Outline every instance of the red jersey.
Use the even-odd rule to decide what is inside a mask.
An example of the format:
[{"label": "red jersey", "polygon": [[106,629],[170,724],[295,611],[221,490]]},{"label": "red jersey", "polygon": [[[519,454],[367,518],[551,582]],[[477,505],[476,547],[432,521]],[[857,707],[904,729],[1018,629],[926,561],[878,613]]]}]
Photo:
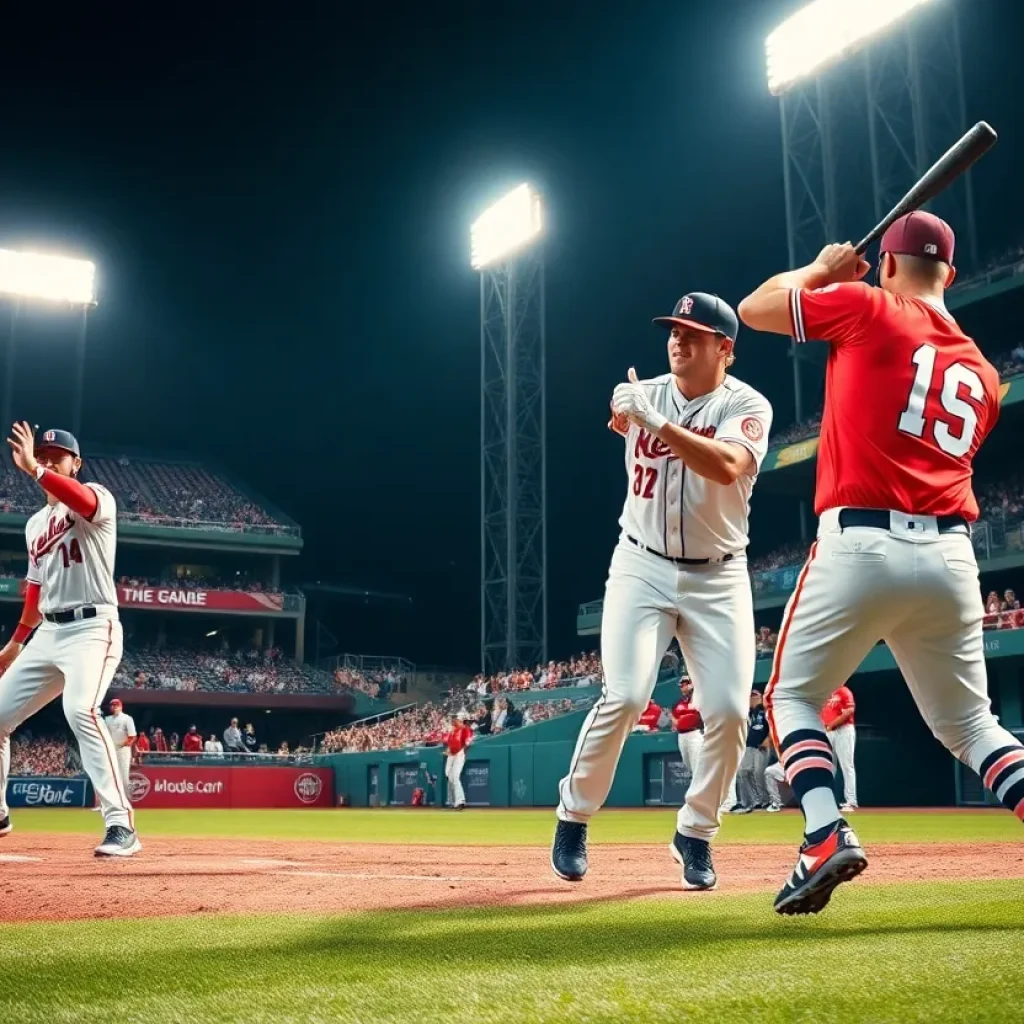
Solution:
[{"label": "red jersey", "polygon": [[[853,711],[855,707],[854,697],[850,689],[845,686],[840,686],[828,699],[822,712],[822,719],[825,725],[829,726],[845,711]],[[852,713],[845,724],[854,725],[854,717]]]},{"label": "red jersey", "polygon": [[831,342],[827,365],[825,399],[818,453],[815,511],[818,515],[829,508],[852,507],[892,510],[917,515],[959,515],[972,522],[980,511],[971,487],[972,459],[999,416],[999,375],[940,304],[889,293],[861,282],[833,284],[817,290],[792,290],[790,306],[795,340],[819,339]]},{"label": "red jersey", "polygon": [[681,733],[692,731],[702,725],[701,716],[691,702],[680,699],[674,706],[671,713],[676,730]]},{"label": "red jersey", "polygon": [[186,733],[182,739],[181,748],[183,752],[202,752],[203,748],[203,744],[202,737],[197,733]]},{"label": "red jersey", "polygon": [[457,754],[468,746],[472,739],[473,733],[472,729],[464,725],[457,727],[445,736],[444,743],[447,749],[449,755],[453,756]]},{"label": "red jersey", "polygon": [[661,707],[651,700],[639,719],[639,725],[643,726],[653,731],[657,729],[661,713]]},{"label": "red jersey", "polygon": [[142,752],[151,752],[151,747],[148,738],[145,733],[140,731],[138,734],[135,745],[135,750]]}]

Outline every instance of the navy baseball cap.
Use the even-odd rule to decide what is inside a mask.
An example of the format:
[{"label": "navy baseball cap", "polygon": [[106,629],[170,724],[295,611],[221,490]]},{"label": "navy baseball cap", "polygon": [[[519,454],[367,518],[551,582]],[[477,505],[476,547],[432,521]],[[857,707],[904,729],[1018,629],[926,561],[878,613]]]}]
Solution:
[{"label": "navy baseball cap", "polygon": [[910,255],[945,263],[952,266],[955,243],[955,237],[952,229],[944,220],[926,211],[916,210],[898,219],[885,231],[880,244],[880,253],[887,252],[895,254]]},{"label": "navy baseball cap", "polygon": [[738,317],[730,306],[716,295],[699,292],[693,292],[685,295],[677,302],[671,315],[654,318],[653,323],[670,328],[677,325],[720,334],[735,342],[738,332]]},{"label": "navy baseball cap", "polygon": [[55,448],[65,450],[81,458],[79,443],[72,433],[66,430],[53,429],[40,432],[35,439],[35,449]]}]

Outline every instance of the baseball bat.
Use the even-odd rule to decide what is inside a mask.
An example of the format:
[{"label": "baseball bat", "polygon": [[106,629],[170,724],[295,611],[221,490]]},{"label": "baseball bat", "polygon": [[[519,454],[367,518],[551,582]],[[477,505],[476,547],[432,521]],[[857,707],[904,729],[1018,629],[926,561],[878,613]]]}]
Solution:
[{"label": "baseball bat", "polygon": [[986,122],[980,121],[964,134],[961,139],[936,161],[896,205],[854,248],[861,256],[871,244],[883,235],[890,225],[901,216],[918,209],[941,192],[958,177],[965,172],[994,145],[998,137],[993,128]]}]

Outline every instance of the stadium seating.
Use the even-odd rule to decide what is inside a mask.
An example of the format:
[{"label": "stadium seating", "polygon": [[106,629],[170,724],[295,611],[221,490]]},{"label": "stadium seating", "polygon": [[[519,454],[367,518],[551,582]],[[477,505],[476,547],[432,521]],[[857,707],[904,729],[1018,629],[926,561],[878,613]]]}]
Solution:
[{"label": "stadium seating", "polygon": [[[154,458],[131,459],[87,456],[82,478],[104,484],[116,496],[120,521],[159,525],[274,534],[298,533],[295,525],[277,519],[224,478],[199,464],[165,461]],[[0,512],[31,514],[41,506],[41,495],[37,486],[9,462],[3,459],[0,463]]]}]

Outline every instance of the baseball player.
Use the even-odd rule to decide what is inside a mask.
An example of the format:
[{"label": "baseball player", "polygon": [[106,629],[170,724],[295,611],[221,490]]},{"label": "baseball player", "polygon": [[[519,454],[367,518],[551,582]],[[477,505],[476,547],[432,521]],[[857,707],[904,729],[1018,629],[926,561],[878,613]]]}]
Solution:
[{"label": "baseball player", "polygon": [[673,723],[678,735],[678,744],[682,762],[692,779],[695,775],[697,763],[703,742],[702,721],[700,714],[692,702],[693,684],[689,679],[683,678],[680,682],[681,698],[673,707],[671,712]]},{"label": "baseball player", "polygon": [[717,296],[696,292],[681,297],[672,314],[654,321],[669,328],[667,350],[670,373],[640,382],[633,369],[613,393],[610,428],[625,437],[626,498],[606,586],[601,634],[605,688],[583,724],[567,776],[561,781],[552,862],[556,875],[578,882],[587,870],[586,825],[607,797],[624,742],[650,698],[660,664],[674,634],[678,638],[704,724],[703,744],[670,850],[683,867],[683,886],[707,890],[717,885],[709,845],[720,825],[719,811],[742,753],[755,658],[752,597],[746,559],[750,493],[766,449],[773,411],[764,396],[726,373],[733,361],[738,322],[732,309]]},{"label": "baseball player", "polygon": [[122,657],[122,638],[113,573],[116,545],[116,507],[111,493],[99,484],[82,484],[76,479],[82,464],[77,440],[65,430],[47,430],[34,439],[30,425],[15,423],[9,443],[16,467],[39,482],[48,504],[29,519],[25,529],[29,560],[23,613],[12,639],[0,652],[0,791],[5,791],[10,763],[10,735],[19,724],[62,693],[65,714],[78,742],[82,762],[98,796],[106,826],[105,838],[95,851],[98,856],[130,856],[142,848],[134,830],[132,810],[119,772],[116,750],[100,712],[100,704]]},{"label": "baseball player", "polygon": [[119,698],[113,698],[109,706],[110,713],[104,720],[116,753],[121,780],[126,793],[130,792],[129,781],[133,748],[137,736],[137,732],[133,718],[123,711],[123,704]]},{"label": "baseball player", "polygon": [[769,804],[766,810],[770,813],[779,813],[783,807],[783,802],[780,785],[787,780],[781,762],[775,761],[765,769],[764,778],[765,787],[769,795]]},{"label": "baseball player", "polygon": [[834,753],[843,777],[844,799],[840,807],[841,812],[852,812],[858,808],[854,759],[856,732],[854,720],[855,702],[851,690],[845,685],[839,687],[826,701],[822,714],[822,719],[832,745]]},{"label": "baseball player", "polygon": [[805,836],[796,867],[775,900],[776,911],[786,914],[819,912],[837,885],[861,873],[868,863],[857,837],[839,811],[833,790],[835,756],[819,715],[830,694],[850,676],[880,638],[888,644],[930,729],[955,756],[978,772],[1004,805],[1024,819],[1024,746],[998,724],[990,709],[982,637],[983,609],[969,525],[979,514],[971,486],[972,460],[999,417],[999,378],[972,340],[961,331],[944,304],[944,291],[953,281],[954,234],[947,223],[920,210],[898,219],[881,239],[877,288],[861,281],[870,267],[849,244],[828,244],[811,265],[769,279],[740,305],[742,320],[755,329],[828,342],[826,393],[818,455],[815,509],[819,519],[818,535],[786,609],[765,697],[772,737],[805,817]]},{"label": "baseball player", "polygon": [[466,802],[465,793],[461,783],[466,757],[466,749],[473,740],[473,732],[460,715],[452,720],[452,728],[443,741],[446,751],[445,774],[452,806],[456,809],[464,809]]}]

